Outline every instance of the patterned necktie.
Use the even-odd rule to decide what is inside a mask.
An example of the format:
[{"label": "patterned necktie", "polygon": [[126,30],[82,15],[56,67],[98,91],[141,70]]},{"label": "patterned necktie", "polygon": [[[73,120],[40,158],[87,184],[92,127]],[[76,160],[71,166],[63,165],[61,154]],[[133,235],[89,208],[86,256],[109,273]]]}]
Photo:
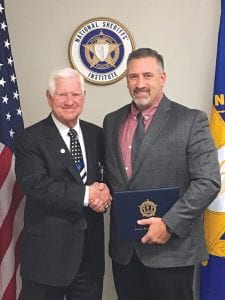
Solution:
[{"label": "patterned necktie", "polygon": [[77,136],[77,132],[73,129],[70,129],[68,133],[68,134],[70,138],[70,144],[71,154],[75,162],[77,168],[79,172],[82,179],[83,183],[86,183],[87,179],[87,175],[85,170],[83,158],[81,147]]},{"label": "patterned necktie", "polygon": [[139,112],[137,116],[137,124],[136,128],[132,141],[132,150],[131,155],[132,163],[133,167],[137,156],[138,150],[139,147],[143,138],[145,132],[144,119],[144,118],[141,112]]}]

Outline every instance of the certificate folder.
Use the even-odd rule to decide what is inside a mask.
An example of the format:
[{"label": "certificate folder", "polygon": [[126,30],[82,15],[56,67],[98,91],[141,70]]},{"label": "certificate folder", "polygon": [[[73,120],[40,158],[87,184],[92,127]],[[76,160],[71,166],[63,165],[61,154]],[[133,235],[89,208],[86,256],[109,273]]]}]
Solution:
[{"label": "certificate folder", "polygon": [[148,229],[148,227],[137,224],[137,220],[140,219],[152,217],[162,217],[175,203],[179,198],[179,187],[168,187],[166,188],[158,188],[142,190],[135,190],[129,191],[115,192],[113,196],[113,210],[115,218],[117,232],[120,239],[133,240],[139,240],[143,236],[144,236]]}]

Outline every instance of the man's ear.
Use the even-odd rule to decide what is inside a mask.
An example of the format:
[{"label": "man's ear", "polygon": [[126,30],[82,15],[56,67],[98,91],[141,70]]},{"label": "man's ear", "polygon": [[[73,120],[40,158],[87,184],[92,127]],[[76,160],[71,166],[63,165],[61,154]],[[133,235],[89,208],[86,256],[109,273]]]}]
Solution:
[{"label": "man's ear", "polygon": [[46,92],[46,97],[49,105],[51,108],[51,102],[52,98],[48,90]]},{"label": "man's ear", "polygon": [[48,90],[46,90],[46,97],[49,98],[50,96],[50,94]]}]

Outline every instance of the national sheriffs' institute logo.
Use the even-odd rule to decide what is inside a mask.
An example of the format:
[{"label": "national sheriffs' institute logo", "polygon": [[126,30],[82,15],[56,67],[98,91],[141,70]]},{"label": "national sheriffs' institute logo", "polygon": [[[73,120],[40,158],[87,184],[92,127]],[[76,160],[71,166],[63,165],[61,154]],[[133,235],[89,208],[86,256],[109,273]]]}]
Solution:
[{"label": "national sheriffs' institute logo", "polygon": [[133,39],[127,29],[117,21],[107,18],[94,18],[88,20],[79,26],[79,27],[72,35],[69,46],[69,54],[70,60],[74,68],[76,68],[84,77],[88,81],[97,84],[110,84],[122,78],[125,74],[127,57],[134,47]]}]

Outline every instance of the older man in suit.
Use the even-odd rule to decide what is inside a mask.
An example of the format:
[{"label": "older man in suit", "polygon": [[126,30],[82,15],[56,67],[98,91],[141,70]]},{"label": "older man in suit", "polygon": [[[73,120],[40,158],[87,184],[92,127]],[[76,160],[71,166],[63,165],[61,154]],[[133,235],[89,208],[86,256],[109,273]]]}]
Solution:
[{"label": "older man in suit", "polygon": [[23,300],[63,300],[65,296],[67,300],[101,300],[104,269],[104,242],[103,213],[111,203],[111,196],[107,187],[102,181],[103,153],[103,141],[102,130],[97,126],[79,119],[84,104],[85,94],[83,77],[76,71],[69,68],[53,71],[49,78],[47,93],[47,99],[52,111],[47,118],[28,128],[18,137],[16,148],[16,176],[26,195],[26,203],[24,219],[24,230],[22,248],[21,273],[23,281]]},{"label": "older man in suit", "polygon": [[[216,196],[220,188],[220,178],[217,154],[208,127],[207,116],[203,112],[183,106],[168,99],[163,93],[163,89],[166,78],[162,56],[157,51],[147,48],[142,48],[132,52],[129,57],[127,65],[127,85],[132,98],[132,103],[106,116],[104,122],[104,134],[105,142],[107,179],[113,192],[153,188],[178,187],[180,196],[177,202],[161,217],[154,217],[138,220],[138,224],[148,226],[147,233],[139,240],[134,241],[118,236],[117,227],[113,202],[111,210],[110,249],[110,254],[113,264],[113,272],[115,285],[119,300],[193,300],[192,284],[195,265],[208,257],[203,233],[202,218],[203,211]],[[140,115],[142,119],[143,135],[134,149],[132,140],[139,123]]]}]

